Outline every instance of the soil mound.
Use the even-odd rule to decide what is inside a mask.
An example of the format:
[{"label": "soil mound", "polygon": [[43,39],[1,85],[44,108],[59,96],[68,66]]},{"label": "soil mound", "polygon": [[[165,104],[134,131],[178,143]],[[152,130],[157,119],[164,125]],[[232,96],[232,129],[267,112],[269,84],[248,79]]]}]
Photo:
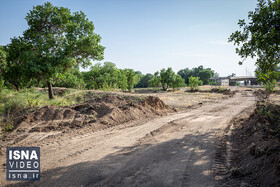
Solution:
[{"label": "soil mound", "polygon": [[213,93],[222,93],[224,95],[229,95],[231,98],[234,94],[235,96],[236,91],[232,91],[229,89],[214,88],[213,88],[208,92]]},{"label": "soil mound", "polygon": [[15,124],[16,128],[13,132],[46,132],[54,130],[59,131],[76,128],[81,128],[90,125],[101,124],[103,128],[116,125],[122,123],[127,122],[131,120],[138,119],[155,115],[162,115],[172,110],[157,97],[152,97],[140,98],[125,96],[106,95],[83,103],[65,107],[46,106],[38,109],[37,110],[22,117],[15,119]]},{"label": "soil mound", "polygon": [[259,101],[266,99],[268,99],[270,94],[268,91],[259,89],[253,92],[255,96],[256,96]]},{"label": "soil mound", "polygon": [[[230,167],[228,172],[228,176],[220,183],[223,184],[241,186],[280,186],[280,114],[280,106],[265,102],[258,102],[253,114],[247,119],[242,119],[238,120],[232,135],[229,138],[231,145]],[[259,92],[262,96],[264,92],[260,91]]]}]

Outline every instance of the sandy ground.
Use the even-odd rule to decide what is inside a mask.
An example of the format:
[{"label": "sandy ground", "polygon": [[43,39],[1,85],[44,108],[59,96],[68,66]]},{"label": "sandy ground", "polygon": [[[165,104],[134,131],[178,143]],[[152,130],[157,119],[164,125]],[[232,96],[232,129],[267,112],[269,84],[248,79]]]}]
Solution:
[{"label": "sandy ground", "polygon": [[[61,134],[41,141],[42,135],[37,133],[27,138],[24,142],[20,142],[18,146],[31,145],[27,142],[33,142],[32,146],[41,146],[41,180],[36,182],[26,183],[11,183],[16,185],[57,186],[215,186],[212,172],[216,162],[215,157],[215,153],[217,142],[222,135],[229,122],[238,114],[248,107],[252,107],[255,103],[255,97],[249,92],[245,94],[238,93],[233,97],[214,103],[207,103],[198,108],[161,117],[151,118],[143,120],[137,120],[97,132],[88,132],[86,131]],[[5,156],[1,155],[0,160],[1,168],[0,177],[1,185],[7,185],[5,178],[5,170],[2,166],[5,162]],[[48,135],[52,135],[50,131]]]},{"label": "sandy ground", "polygon": [[[222,100],[220,99],[225,99],[229,97],[228,95],[224,95],[219,93],[211,93],[207,92],[214,88],[217,88],[217,86],[202,86],[198,89],[201,91],[197,92],[185,92],[187,88],[183,88],[177,91],[172,91],[172,90],[168,92],[161,91],[157,91],[157,93],[153,93],[149,92],[145,93],[140,93],[136,92],[132,95],[140,95],[144,96],[149,95],[153,96],[158,97],[168,105],[175,108],[180,110],[181,109],[186,110],[184,109],[192,108],[199,103],[203,103],[216,102]],[[223,87],[222,88],[226,89],[229,87]],[[240,88],[237,89],[241,90]]]}]

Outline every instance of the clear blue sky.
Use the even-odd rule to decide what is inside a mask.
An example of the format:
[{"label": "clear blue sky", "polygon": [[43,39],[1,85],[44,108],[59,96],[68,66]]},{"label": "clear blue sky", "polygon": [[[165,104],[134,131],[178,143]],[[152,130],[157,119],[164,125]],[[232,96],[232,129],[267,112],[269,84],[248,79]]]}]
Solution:
[{"label": "clear blue sky", "polygon": [[[246,75],[246,66],[249,73],[254,74],[255,67],[254,60],[248,59],[242,66],[238,65],[239,58],[235,51],[235,46],[227,43],[228,38],[232,32],[238,29],[237,23],[239,19],[247,18],[248,12],[255,9],[258,0],[63,0],[49,0],[54,6],[63,6],[68,8],[72,11],[83,11],[95,25],[95,32],[101,35],[102,39],[102,45],[106,47],[104,61],[109,61],[113,62],[120,68],[132,68],[143,73],[152,73],[163,68],[172,67],[175,72],[184,68],[192,68],[201,65],[212,68],[222,76],[226,76],[232,73],[239,75]],[[25,17],[27,13],[33,6],[41,4],[47,1],[41,0],[0,0],[0,45],[5,45],[9,43],[11,38],[15,36],[20,36],[27,27]]]}]

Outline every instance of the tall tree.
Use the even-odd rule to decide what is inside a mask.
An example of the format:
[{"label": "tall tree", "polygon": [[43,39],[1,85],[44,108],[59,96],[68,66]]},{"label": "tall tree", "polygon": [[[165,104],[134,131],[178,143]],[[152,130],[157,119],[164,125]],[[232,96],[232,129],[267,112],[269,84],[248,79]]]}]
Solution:
[{"label": "tall tree", "polygon": [[139,72],[137,75],[133,69],[124,69],[125,74],[126,76],[127,84],[127,88],[130,93],[134,87],[134,85],[135,85],[140,81]]},{"label": "tall tree", "polygon": [[256,64],[258,68],[257,74],[259,81],[263,82],[267,86],[266,88],[271,91],[273,90],[276,82],[275,80],[279,76],[275,69],[279,63],[280,53],[280,4],[279,0],[258,0],[257,8],[255,10],[248,13],[248,17],[249,23],[246,23],[244,19],[243,20],[239,20],[238,24],[243,31],[236,31],[232,33],[229,39],[229,42],[234,42],[235,45],[240,46],[239,48],[236,48],[236,53],[243,58],[243,61],[239,62],[241,65],[245,59],[249,57],[256,58]]},{"label": "tall tree", "polygon": [[88,20],[83,12],[79,12],[71,13],[70,9],[62,7],[57,7],[48,2],[41,5],[36,6],[27,14],[26,19],[28,24],[28,28],[24,33],[24,38],[32,47],[32,60],[25,61],[27,67],[32,75],[47,82],[49,93],[49,98],[53,99],[52,86],[51,81],[56,75],[58,73],[62,73],[73,67],[80,65],[86,67],[90,65],[92,60],[103,60],[104,47],[100,45],[101,38],[98,34],[94,33],[94,26],[92,22]]},{"label": "tall tree", "polygon": [[173,70],[171,69],[173,68],[168,67],[170,68],[164,69],[165,68],[161,69],[160,74],[160,82],[164,91],[166,91],[168,89],[169,85],[171,85],[172,80],[175,74]]}]

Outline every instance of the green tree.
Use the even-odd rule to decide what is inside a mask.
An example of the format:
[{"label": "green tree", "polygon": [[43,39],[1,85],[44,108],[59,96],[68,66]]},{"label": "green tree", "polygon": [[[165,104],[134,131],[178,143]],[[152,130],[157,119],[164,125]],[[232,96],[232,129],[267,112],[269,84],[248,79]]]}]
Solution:
[{"label": "green tree", "polygon": [[192,71],[188,68],[184,68],[186,69],[182,69],[178,71],[178,73],[181,77],[185,79],[185,83],[188,84],[189,84],[189,77],[192,76]]},{"label": "green tree", "polygon": [[120,68],[118,76],[118,86],[121,90],[125,91],[126,90],[128,86],[126,73],[125,70],[121,70]]},{"label": "green tree", "polygon": [[173,89],[183,86],[185,81],[179,74],[175,74],[171,67],[166,69],[164,69],[164,68],[159,71],[161,72],[155,72],[153,76],[149,76],[152,77],[148,81],[149,86],[153,87],[153,88],[157,87],[161,85],[162,89],[165,91],[170,87],[168,86],[172,86]]},{"label": "green tree", "polygon": [[210,68],[206,68],[208,69],[203,69],[199,71],[197,76],[198,76],[203,83],[205,85],[209,85],[211,81],[210,80],[211,77],[213,77],[214,73]]},{"label": "green tree", "polygon": [[265,84],[267,89],[271,91],[274,89],[275,81],[279,76],[275,69],[279,63],[280,51],[280,10],[280,5],[279,0],[258,0],[257,8],[255,10],[248,13],[248,17],[249,23],[247,24],[243,18],[243,20],[239,20],[238,25],[243,30],[239,31],[234,31],[229,38],[229,42],[234,42],[235,45],[239,46],[239,48],[236,48],[236,53],[243,58],[243,61],[239,62],[241,65],[247,57],[257,58],[255,63],[259,69],[256,73],[259,81]]},{"label": "green tree", "polygon": [[32,46],[25,41],[22,37],[17,37],[19,38],[13,38],[11,39],[11,43],[9,44],[5,47],[7,54],[5,67],[3,73],[3,77],[5,81],[5,83],[10,83],[17,91],[21,88],[30,86],[30,82],[34,82],[31,80],[34,79],[31,72],[30,71],[27,66],[27,62],[31,63],[33,57],[31,52],[32,48]]},{"label": "green tree", "polygon": [[158,71],[156,72],[155,72],[152,78],[148,81],[149,87],[151,87],[155,88],[160,86],[160,76]]},{"label": "green tree", "polygon": [[124,84],[119,82],[122,81],[126,81],[126,80],[122,74],[121,70],[117,69],[115,64],[111,62],[104,62],[104,64],[98,63],[91,67],[91,71],[84,73],[84,80],[88,89],[108,89],[121,87],[124,86],[119,84]]},{"label": "green tree", "polygon": [[74,68],[64,73],[59,73],[56,78],[53,85],[56,87],[61,87],[72,88],[81,89],[85,88],[85,83],[83,79],[82,73],[76,68]]},{"label": "green tree", "polygon": [[227,76],[228,78],[233,77],[237,76],[235,75],[237,74],[233,73]]},{"label": "green tree", "polygon": [[202,85],[203,83],[200,79],[199,81],[199,77],[191,77],[193,76],[189,77],[189,85],[192,91],[198,90],[198,86]]},{"label": "green tree", "polygon": [[215,72],[209,68],[204,68],[203,66],[200,66],[190,69],[189,68],[181,69],[178,73],[181,77],[185,79],[185,83],[188,84],[189,84],[189,77],[193,76],[194,77],[199,77],[201,81],[202,80],[204,85],[209,84],[211,84],[211,82],[210,78],[214,76]]},{"label": "green tree", "polygon": [[175,73],[172,79],[171,84],[174,91],[175,88],[179,88],[183,86],[184,86],[185,80],[178,74],[175,75]]},{"label": "green tree", "polygon": [[134,87],[141,88],[148,88],[149,86],[149,82],[152,78],[153,79],[154,76],[151,74],[149,73],[141,77],[139,83]]},{"label": "green tree", "polygon": [[173,68],[168,67],[170,68],[164,69],[165,68],[161,69],[160,74],[160,82],[164,91],[166,91],[171,83],[173,79],[173,77],[175,74],[173,70],[171,69]]},{"label": "green tree", "polygon": [[26,42],[32,46],[31,53],[32,60],[25,60],[26,66],[32,76],[47,81],[49,93],[49,98],[53,99],[52,85],[51,83],[56,74],[65,72],[70,69],[79,65],[86,67],[90,65],[92,60],[103,60],[104,47],[100,45],[101,37],[94,32],[94,26],[92,22],[88,20],[83,12],[79,12],[71,13],[70,9],[62,7],[57,7],[48,2],[47,3],[33,7],[26,17],[28,28],[24,33],[24,38]]},{"label": "green tree", "polygon": [[134,87],[140,80],[139,74],[138,76],[133,69],[124,69],[125,74],[126,76],[127,84],[127,88],[130,93]]}]

